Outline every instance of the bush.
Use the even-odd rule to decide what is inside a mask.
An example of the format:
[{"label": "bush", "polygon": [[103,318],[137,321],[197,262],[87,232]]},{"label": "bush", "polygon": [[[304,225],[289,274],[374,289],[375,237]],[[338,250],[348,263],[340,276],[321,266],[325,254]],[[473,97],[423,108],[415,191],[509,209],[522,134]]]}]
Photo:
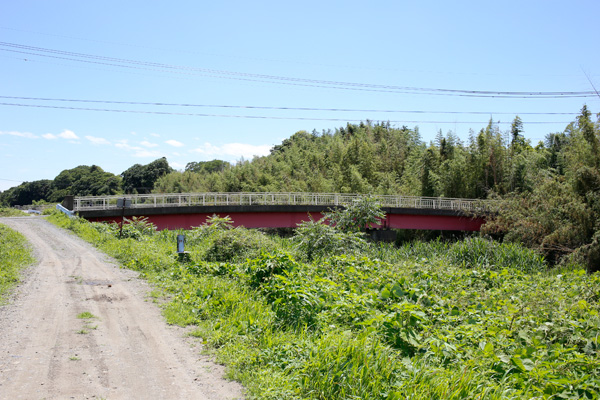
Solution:
[{"label": "bush", "polygon": [[209,243],[204,254],[204,258],[208,261],[226,262],[237,261],[242,261],[248,258],[257,258],[263,251],[268,252],[275,249],[275,245],[273,241],[261,232],[253,230],[249,230],[241,227],[224,230],[215,230],[208,239]]},{"label": "bush", "polygon": [[297,229],[293,238],[297,249],[303,258],[310,261],[324,257],[345,254],[352,254],[358,251],[364,250],[367,246],[367,242],[363,239],[363,234],[356,232],[340,232],[335,228],[319,221],[315,221],[311,219],[300,224]]},{"label": "bush", "polygon": [[280,275],[285,272],[290,272],[302,266],[294,260],[289,254],[281,252],[283,253],[271,254],[263,254],[258,258],[248,261],[244,271],[249,278],[249,285],[253,288],[257,288],[268,281],[274,275]]}]

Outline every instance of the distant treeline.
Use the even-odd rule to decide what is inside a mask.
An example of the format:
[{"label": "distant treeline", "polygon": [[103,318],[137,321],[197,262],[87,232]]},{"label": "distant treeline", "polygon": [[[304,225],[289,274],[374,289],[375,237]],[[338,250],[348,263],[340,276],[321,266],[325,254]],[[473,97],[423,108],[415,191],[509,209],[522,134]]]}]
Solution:
[{"label": "distant treeline", "polygon": [[465,142],[452,133],[439,132],[433,142],[422,141],[418,128],[393,127],[388,123],[373,123],[369,121],[322,132],[298,132],[274,147],[269,155],[239,162],[235,166],[220,160],[188,163],[184,171],[173,171],[164,157],[146,165],[136,164],[117,176],[107,172],[96,166],[82,166],[61,172],[54,180],[29,182],[0,193],[0,202],[6,205],[29,204],[35,201],[61,201],[65,195],[98,195],[119,193],[241,191],[293,191],[390,194],[501,199],[499,216],[485,226],[485,233],[524,242],[555,261],[575,251],[575,256],[591,260],[596,256],[600,260],[600,122],[584,105],[579,116],[562,131],[547,134],[544,141],[534,144],[525,138],[523,124],[517,115],[508,130],[502,131],[492,120],[478,132],[472,131]]}]

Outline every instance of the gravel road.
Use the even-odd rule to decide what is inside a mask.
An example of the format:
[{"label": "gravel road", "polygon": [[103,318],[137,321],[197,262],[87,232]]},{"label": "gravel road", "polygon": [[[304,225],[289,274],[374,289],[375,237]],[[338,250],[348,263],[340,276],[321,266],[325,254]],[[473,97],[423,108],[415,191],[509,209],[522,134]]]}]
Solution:
[{"label": "gravel road", "polygon": [[[223,379],[223,369],[199,354],[200,350],[192,339],[185,338],[183,329],[166,325],[158,307],[147,297],[148,285],[129,270],[119,269],[115,262],[72,234],[54,226],[41,217],[23,218],[0,218],[0,222],[22,233],[32,245],[39,264],[29,268],[8,305],[0,307],[0,399],[204,399],[217,400],[242,398],[242,388],[237,384]],[[97,318],[79,319],[78,314],[89,312]]]}]

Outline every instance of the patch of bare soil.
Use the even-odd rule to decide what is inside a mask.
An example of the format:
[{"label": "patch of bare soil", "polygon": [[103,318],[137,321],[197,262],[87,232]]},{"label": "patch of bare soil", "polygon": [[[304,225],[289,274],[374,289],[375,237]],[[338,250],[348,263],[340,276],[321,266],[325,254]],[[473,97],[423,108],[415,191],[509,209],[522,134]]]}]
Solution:
[{"label": "patch of bare soil", "polygon": [[[0,222],[24,234],[32,245],[39,264],[28,269],[24,281],[17,289],[9,305],[0,307],[0,399],[206,399],[217,400],[242,398],[242,386],[223,379],[223,368],[200,355],[200,350],[192,339],[184,338],[184,329],[166,325],[156,304],[147,300],[148,286],[131,271],[122,269],[88,244],[66,231],[57,228],[40,217],[28,218],[1,218]],[[93,314],[94,318],[84,319],[78,318],[84,311]]]}]

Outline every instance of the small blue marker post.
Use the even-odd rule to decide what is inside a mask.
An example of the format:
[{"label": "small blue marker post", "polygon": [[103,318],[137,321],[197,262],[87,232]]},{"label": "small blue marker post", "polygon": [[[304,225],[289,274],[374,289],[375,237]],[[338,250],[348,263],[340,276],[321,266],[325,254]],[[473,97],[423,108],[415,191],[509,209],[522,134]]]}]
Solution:
[{"label": "small blue marker post", "polygon": [[183,234],[179,234],[178,236],[177,234],[177,250],[178,258],[180,262],[187,261],[189,261],[189,252],[185,251],[184,247],[185,243],[185,237]]}]

